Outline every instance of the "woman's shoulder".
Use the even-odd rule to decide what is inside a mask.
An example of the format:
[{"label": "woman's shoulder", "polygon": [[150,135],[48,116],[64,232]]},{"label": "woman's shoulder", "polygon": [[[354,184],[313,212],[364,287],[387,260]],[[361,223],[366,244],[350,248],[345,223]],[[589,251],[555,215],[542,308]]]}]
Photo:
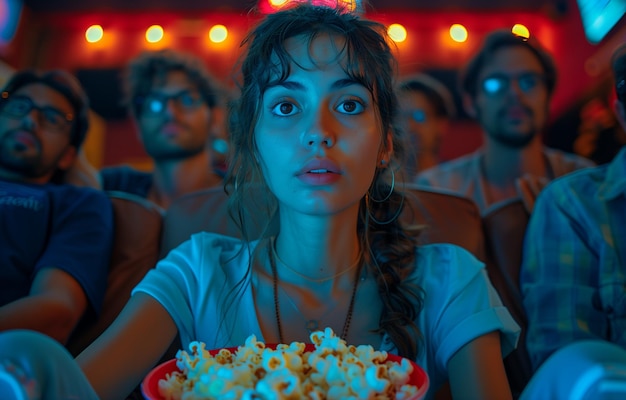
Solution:
[{"label": "woman's shoulder", "polygon": [[203,254],[219,254],[223,257],[234,256],[237,254],[244,252],[252,252],[258,243],[258,240],[247,242],[239,238],[213,232],[202,231],[191,235],[188,241],[179,246],[179,248],[187,247],[187,249],[192,249]]},{"label": "woman's shoulder", "polygon": [[205,246],[218,247],[224,249],[228,249],[239,248],[245,243],[242,239],[214,232],[200,231],[202,232],[195,233],[191,235],[189,240],[196,244]]},{"label": "woman's shoulder", "polygon": [[478,261],[478,259],[470,252],[461,246],[449,243],[435,243],[416,246],[416,251],[417,259],[424,263],[437,264],[442,263],[447,265],[455,262],[462,261],[467,262]]},{"label": "woman's shoulder", "polygon": [[206,287],[222,284],[227,281],[236,281],[245,275],[258,241],[248,242],[232,237],[210,232],[201,232],[192,235],[189,239],[173,249],[156,264],[155,273],[169,277],[168,279],[182,279],[186,282],[195,282],[199,285]]},{"label": "woman's shoulder", "polygon": [[414,273],[414,277],[422,281],[437,285],[441,285],[456,281],[469,279],[484,268],[484,264],[479,260],[470,252],[462,247],[457,245],[445,243],[437,243],[433,244],[421,245],[416,247],[416,253]]}]

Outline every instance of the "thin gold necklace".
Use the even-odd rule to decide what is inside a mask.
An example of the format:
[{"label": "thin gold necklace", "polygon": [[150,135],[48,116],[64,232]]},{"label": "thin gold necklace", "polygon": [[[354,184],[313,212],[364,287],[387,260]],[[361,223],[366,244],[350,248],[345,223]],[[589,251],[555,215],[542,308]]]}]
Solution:
[{"label": "thin gold necklace", "polygon": [[352,265],[345,269],[340,271],[333,275],[328,277],[320,278],[312,278],[302,273],[285,263],[279,256],[276,250],[276,242],[275,238],[271,238],[271,251],[273,255],[282,265],[295,274],[310,282],[317,283],[323,283],[334,279],[340,276],[345,274],[359,266],[362,258],[362,255],[360,251]]},{"label": "thin gold necklace", "polygon": [[[276,264],[274,259],[275,253],[272,245],[271,248],[268,252],[268,256],[272,272],[273,284],[273,291],[275,314],[279,337],[279,342],[284,343],[281,319],[280,314],[278,294],[278,278]],[[349,330],[354,308],[355,299],[359,281],[359,273],[357,270],[352,290],[350,302],[341,335],[341,339],[346,340],[347,336]],[[319,328],[319,320],[310,319],[305,322],[305,328],[309,333]],[[295,305],[292,300],[294,306],[306,320],[306,318]],[[358,266],[361,263],[357,263]]]}]

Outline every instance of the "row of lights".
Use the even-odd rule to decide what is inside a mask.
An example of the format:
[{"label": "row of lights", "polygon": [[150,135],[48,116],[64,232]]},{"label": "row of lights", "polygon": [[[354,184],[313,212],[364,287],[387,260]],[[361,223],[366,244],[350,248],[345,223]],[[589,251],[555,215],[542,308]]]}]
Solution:
[{"label": "row of lights", "polygon": [[[146,29],[145,36],[145,40],[149,43],[157,43],[164,39],[165,32],[162,26],[158,25],[153,25]],[[100,25],[90,25],[85,32],[85,38],[88,43],[96,43],[100,41],[104,38],[104,28]],[[212,27],[209,31],[209,39],[214,43],[220,43],[226,40],[228,36],[228,30],[224,25],[218,24]]]},{"label": "row of lights", "polygon": [[[400,43],[405,41],[408,35],[405,26],[395,23],[388,26],[388,34],[395,42]],[[455,42],[462,43],[466,41],[468,37],[468,32],[465,26],[461,24],[453,24],[449,29],[450,38]],[[145,38],[148,43],[158,43],[163,39],[165,34],[162,26],[158,25],[152,25],[145,31]],[[218,24],[212,27],[209,31],[209,39],[214,43],[220,43],[226,40],[228,36],[228,30],[224,25]],[[90,43],[96,43],[103,39],[104,35],[104,30],[101,25],[91,25],[85,32],[86,41]],[[517,35],[526,38],[530,38],[530,33],[527,27],[521,24],[515,24],[512,28],[512,32]]]},{"label": "row of lights", "polygon": [[[460,43],[467,41],[469,35],[466,27],[461,24],[452,24],[449,29],[449,36],[454,41]],[[395,42],[400,43],[405,41],[408,35],[404,26],[400,24],[394,23],[387,28],[387,33]],[[530,35],[529,29],[523,24],[515,24],[511,30],[515,35],[528,39]]]}]

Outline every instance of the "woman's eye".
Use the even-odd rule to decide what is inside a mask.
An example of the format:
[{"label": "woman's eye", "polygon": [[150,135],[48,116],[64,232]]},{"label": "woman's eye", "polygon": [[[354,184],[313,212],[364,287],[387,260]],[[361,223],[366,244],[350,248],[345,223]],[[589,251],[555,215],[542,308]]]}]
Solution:
[{"label": "woman's eye", "polygon": [[348,114],[358,114],[362,112],[363,112],[364,108],[363,104],[360,102],[356,100],[348,100],[341,102],[337,108],[337,112]]},{"label": "woman's eye", "polygon": [[273,107],[272,111],[275,115],[282,116],[289,116],[294,114],[298,112],[298,111],[297,107],[293,104],[288,102],[280,102]]}]

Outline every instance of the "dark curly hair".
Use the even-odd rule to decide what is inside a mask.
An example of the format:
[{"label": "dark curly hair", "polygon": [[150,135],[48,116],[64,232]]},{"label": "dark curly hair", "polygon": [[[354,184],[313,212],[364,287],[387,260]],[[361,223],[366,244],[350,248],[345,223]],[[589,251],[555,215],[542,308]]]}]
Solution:
[{"label": "dark curly hair", "polygon": [[161,50],[143,52],[129,63],[124,73],[125,102],[131,109],[136,116],[140,115],[142,101],[150,92],[155,83],[164,80],[169,72],[178,71],[185,73],[188,78],[197,88],[204,101],[210,109],[218,105],[219,95],[219,86],[208,72],[200,59],[190,54],[170,49]]},{"label": "dark curly hair", "polygon": [[[300,4],[267,16],[244,40],[243,45],[247,45],[247,52],[241,64],[240,96],[231,109],[230,132],[234,150],[225,182],[225,189],[229,194],[231,215],[240,226],[244,239],[249,239],[249,230],[246,224],[246,203],[250,201],[249,189],[253,188],[268,195],[256,196],[257,206],[264,211],[257,214],[267,216],[265,236],[275,234],[278,204],[266,184],[259,163],[254,131],[259,115],[263,94],[272,80],[286,80],[289,76],[292,57],[285,47],[285,40],[299,35],[309,44],[322,34],[343,37],[346,43],[339,50],[346,59],[345,70],[349,77],[362,84],[371,92],[378,113],[381,146],[387,146],[387,136],[391,134],[396,156],[402,152],[399,136],[392,126],[397,109],[397,102],[393,88],[396,65],[384,25],[332,8]],[[407,283],[405,279],[414,270],[416,241],[414,235],[403,228],[398,218],[403,206],[403,196],[390,185],[390,170],[400,164],[394,163],[387,168],[378,167],[367,195],[361,199],[357,230],[361,246],[367,256],[367,264],[376,279],[383,307],[376,333],[388,333],[401,354],[414,359],[417,354],[421,333],[414,322],[422,307],[422,294],[420,289]],[[386,201],[378,202],[370,200],[384,198],[391,192]]]}]

